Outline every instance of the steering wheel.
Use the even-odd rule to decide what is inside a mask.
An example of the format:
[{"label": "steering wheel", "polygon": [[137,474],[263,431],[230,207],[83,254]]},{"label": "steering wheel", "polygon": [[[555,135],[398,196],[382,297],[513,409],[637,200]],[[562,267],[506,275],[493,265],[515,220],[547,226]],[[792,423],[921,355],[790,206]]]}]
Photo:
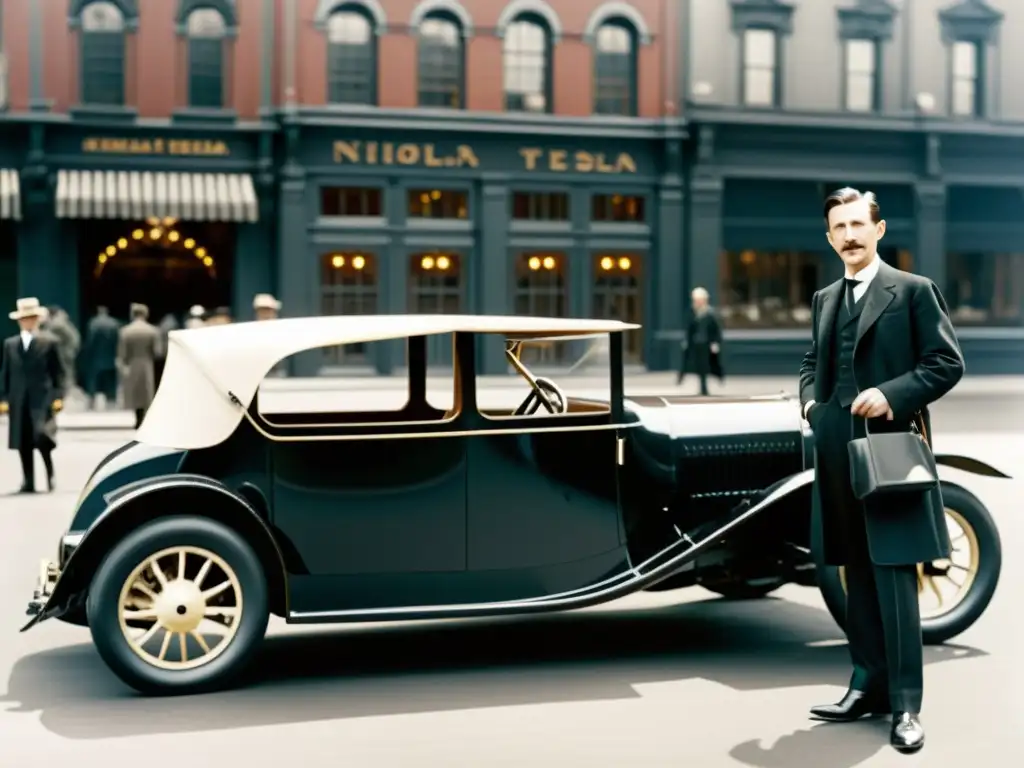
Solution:
[{"label": "steering wheel", "polygon": [[546,377],[537,377],[530,393],[512,414],[517,416],[534,414],[541,405],[551,414],[564,414],[568,412],[568,400],[564,393],[556,383]]}]

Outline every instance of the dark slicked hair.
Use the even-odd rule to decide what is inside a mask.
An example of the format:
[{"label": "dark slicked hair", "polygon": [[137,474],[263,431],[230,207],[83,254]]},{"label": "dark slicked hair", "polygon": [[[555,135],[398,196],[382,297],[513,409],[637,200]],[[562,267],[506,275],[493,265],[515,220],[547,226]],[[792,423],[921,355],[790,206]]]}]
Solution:
[{"label": "dark slicked hair", "polygon": [[869,191],[863,192],[850,187],[845,187],[830,194],[825,201],[823,211],[826,226],[829,227],[829,215],[831,210],[837,206],[861,200],[865,200],[868,204],[872,222],[877,224],[881,219],[880,207],[873,192]]}]

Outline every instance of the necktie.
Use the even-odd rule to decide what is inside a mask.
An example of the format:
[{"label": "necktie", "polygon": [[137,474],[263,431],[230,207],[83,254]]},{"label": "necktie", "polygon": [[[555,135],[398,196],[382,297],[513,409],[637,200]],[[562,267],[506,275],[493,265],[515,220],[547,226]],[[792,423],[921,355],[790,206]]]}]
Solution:
[{"label": "necktie", "polygon": [[855,304],[854,295],[854,288],[861,282],[858,280],[850,278],[845,278],[846,286],[846,305],[847,311],[851,314],[853,313]]}]

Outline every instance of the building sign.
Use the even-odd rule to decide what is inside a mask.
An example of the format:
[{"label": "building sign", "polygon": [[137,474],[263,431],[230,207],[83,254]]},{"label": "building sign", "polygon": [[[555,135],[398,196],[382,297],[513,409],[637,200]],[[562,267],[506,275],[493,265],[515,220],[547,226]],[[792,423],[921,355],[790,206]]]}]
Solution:
[{"label": "building sign", "polygon": [[369,141],[335,141],[333,147],[334,162],[373,165],[402,165],[406,166],[421,165],[427,167],[479,167],[479,159],[471,147],[461,144],[457,146],[454,153],[446,154],[437,152],[434,144],[400,143]]},{"label": "building sign", "polygon": [[[461,143],[450,152],[439,151],[433,143],[402,143],[354,140],[356,141],[334,141],[333,146],[333,162],[366,165],[393,165],[441,168],[481,167],[479,157],[473,147]],[[626,152],[592,152],[580,150],[550,149],[524,147],[517,150],[522,167],[525,171],[540,171],[617,174],[637,172],[636,160]]]},{"label": "building sign", "polygon": [[627,153],[593,153],[585,151],[572,152],[562,149],[520,148],[519,153],[523,159],[525,170],[547,170],[559,172],[572,171],[584,173],[635,173],[637,169],[634,158]]},{"label": "building sign", "polygon": [[203,157],[230,157],[230,150],[225,141],[208,139],[188,139],[97,137],[88,137],[82,140],[82,152],[90,154],[161,155]]}]

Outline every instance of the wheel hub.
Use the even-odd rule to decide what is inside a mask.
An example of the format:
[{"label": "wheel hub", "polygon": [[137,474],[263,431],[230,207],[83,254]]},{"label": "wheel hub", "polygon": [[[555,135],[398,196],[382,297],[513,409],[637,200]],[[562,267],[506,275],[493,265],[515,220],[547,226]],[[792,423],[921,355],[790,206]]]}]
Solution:
[{"label": "wheel hub", "polygon": [[159,594],[154,603],[158,621],[162,627],[171,632],[180,633],[188,633],[198,628],[204,617],[206,602],[199,586],[192,581],[178,579],[168,583],[163,591]]}]

